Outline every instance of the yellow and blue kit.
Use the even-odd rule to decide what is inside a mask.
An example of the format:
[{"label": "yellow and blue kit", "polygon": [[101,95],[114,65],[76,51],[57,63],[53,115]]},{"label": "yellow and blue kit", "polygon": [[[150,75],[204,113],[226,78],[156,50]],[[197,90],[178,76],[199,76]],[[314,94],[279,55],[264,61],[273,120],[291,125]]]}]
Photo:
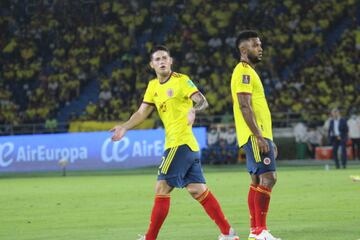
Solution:
[{"label": "yellow and blue kit", "polygon": [[198,92],[197,88],[190,78],[186,75],[178,73],[172,72],[170,76],[166,81],[161,83],[157,78],[150,80],[144,96],[143,103],[150,104],[155,106],[162,121],[165,129],[165,151],[159,169],[158,180],[166,180],[170,186],[177,187],[184,187],[190,183],[205,183],[201,168],[199,148],[197,141],[192,131],[192,126],[188,124],[188,114],[193,105],[191,96]]},{"label": "yellow and blue kit", "polygon": [[[243,62],[238,63],[233,72],[231,80],[231,88],[233,103],[233,109],[238,142],[239,147],[243,147],[246,153],[248,171],[253,174],[261,174],[268,171],[275,171],[275,161],[272,127],[271,114],[266,100],[263,86],[259,76],[249,63]],[[270,152],[266,154],[261,154],[255,137],[246,122],[241,111],[238,96],[240,94],[251,95],[251,105],[255,118],[257,124],[263,136],[269,144]]]}]

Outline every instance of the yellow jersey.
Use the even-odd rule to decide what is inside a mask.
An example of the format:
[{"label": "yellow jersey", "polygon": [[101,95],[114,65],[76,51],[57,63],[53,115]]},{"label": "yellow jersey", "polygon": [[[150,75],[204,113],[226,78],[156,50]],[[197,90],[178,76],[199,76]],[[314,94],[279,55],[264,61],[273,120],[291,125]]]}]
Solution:
[{"label": "yellow jersey", "polygon": [[272,125],[271,114],[266,100],[263,86],[259,76],[253,68],[248,63],[244,62],[238,63],[233,72],[231,80],[231,88],[233,103],[233,110],[237,135],[238,143],[240,147],[247,143],[249,137],[253,134],[246,122],[243,116],[240,108],[240,104],[238,98],[238,94],[251,94],[251,106],[254,113],[257,125],[262,133],[262,136],[271,140],[273,140],[272,131]]},{"label": "yellow jersey", "polygon": [[198,92],[197,88],[187,75],[172,72],[168,80],[162,83],[156,78],[151,80],[148,84],[144,97],[143,102],[155,106],[164,125],[165,131],[165,149],[181,145],[186,144],[190,147],[192,151],[199,151],[199,147],[196,139],[192,131],[192,126],[188,124],[188,112],[193,107],[193,103],[191,99],[192,95]]}]

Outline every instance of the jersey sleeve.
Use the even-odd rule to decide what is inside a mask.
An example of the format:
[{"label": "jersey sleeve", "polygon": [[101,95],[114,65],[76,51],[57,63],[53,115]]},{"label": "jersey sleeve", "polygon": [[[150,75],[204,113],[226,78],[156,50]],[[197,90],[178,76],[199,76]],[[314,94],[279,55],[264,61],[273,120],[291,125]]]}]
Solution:
[{"label": "jersey sleeve", "polygon": [[235,82],[236,80],[235,88],[235,92],[237,93],[241,93],[252,94],[253,90],[254,77],[250,72],[243,69],[237,69],[237,71],[235,74]]},{"label": "jersey sleeve", "polygon": [[200,91],[198,89],[196,86],[189,77],[186,76],[182,82],[183,87],[182,85],[183,92],[186,97],[191,98],[192,95]]},{"label": "jersey sleeve", "polygon": [[146,103],[151,105],[155,105],[155,103],[153,99],[154,94],[153,93],[154,90],[152,86],[153,86],[153,83],[152,85],[150,81],[145,92],[143,100],[143,103]]}]

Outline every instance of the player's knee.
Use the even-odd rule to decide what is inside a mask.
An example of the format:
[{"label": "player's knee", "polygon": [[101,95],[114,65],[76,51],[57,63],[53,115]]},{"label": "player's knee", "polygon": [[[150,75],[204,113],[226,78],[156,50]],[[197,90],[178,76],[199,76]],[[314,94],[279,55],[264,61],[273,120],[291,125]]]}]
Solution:
[{"label": "player's knee", "polygon": [[198,189],[195,188],[190,186],[187,186],[186,188],[190,195],[194,198],[196,198],[200,196],[202,194],[200,193],[199,193]]},{"label": "player's knee", "polygon": [[276,184],[277,180],[277,176],[275,174],[271,180],[272,186],[274,186]]},{"label": "player's knee", "polygon": [[197,184],[196,185],[190,184],[186,186],[186,188],[190,195],[195,199],[196,199],[201,196],[201,194],[205,192],[206,191],[206,187],[205,185],[201,185]]},{"label": "player's knee", "polygon": [[267,179],[263,181],[259,184],[270,189],[272,189],[274,186],[276,182],[276,180],[271,179]]},{"label": "player's knee", "polygon": [[169,186],[166,182],[161,180],[162,181],[158,181],[155,188],[155,194],[158,195],[165,195],[170,193],[172,189],[173,188]]},{"label": "player's knee", "polygon": [[263,174],[260,178],[260,185],[264,186],[271,189],[276,184],[277,180],[277,176],[275,172],[271,172],[273,173],[269,173]]}]

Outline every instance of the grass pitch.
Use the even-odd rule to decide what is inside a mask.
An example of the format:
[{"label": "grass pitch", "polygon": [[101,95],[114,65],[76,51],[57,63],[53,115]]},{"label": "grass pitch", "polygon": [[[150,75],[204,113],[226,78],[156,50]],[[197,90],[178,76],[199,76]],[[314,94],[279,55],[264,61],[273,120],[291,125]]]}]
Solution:
[{"label": "grass pitch", "polygon": [[[14,177],[0,176],[0,240],[61,240],[65,239],[78,240],[137,240],[137,234],[146,232],[153,201],[153,190],[156,179],[156,168],[110,172],[72,173],[67,177],[58,177],[53,174],[41,174],[31,178],[26,175]],[[323,166],[303,167],[278,167],[278,182],[273,191],[268,219],[268,225],[274,235],[286,240],[355,240],[360,239],[360,182],[352,182],[349,175],[360,175],[360,166],[353,166],[346,170],[335,170],[325,171]],[[247,239],[248,225],[247,195],[249,178],[244,166],[227,166],[225,167],[205,167],[205,174],[209,187],[218,199],[226,216],[239,233],[241,239]],[[202,208],[186,191],[187,190],[174,190],[172,194],[170,212],[160,232],[158,240],[216,240],[219,233],[217,227],[207,216]]]}]

